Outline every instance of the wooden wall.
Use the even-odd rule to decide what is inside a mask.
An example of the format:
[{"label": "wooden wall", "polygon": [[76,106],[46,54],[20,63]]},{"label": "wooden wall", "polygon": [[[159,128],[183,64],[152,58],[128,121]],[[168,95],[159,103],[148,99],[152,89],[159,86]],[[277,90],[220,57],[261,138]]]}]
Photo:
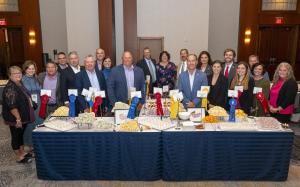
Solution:
[{"label": "wooden wall", "polygon": [[[41,26],[40,19],[39,0],[20,0],[19,3],[19,12],[13,13],[15,12],[0,12],[0,18],[5,18],[7,22],[7,27],[18,27],[22,28],[23,32],[24,59],[25,60],[29,59],[33,60],[37,63],[39,71],[43,67],[42,58],[42,43]],[[35,35],[36,43],[35,45],[30,45],[29,42],[29,31],[32,31],[31,30],[35,31]]]}]

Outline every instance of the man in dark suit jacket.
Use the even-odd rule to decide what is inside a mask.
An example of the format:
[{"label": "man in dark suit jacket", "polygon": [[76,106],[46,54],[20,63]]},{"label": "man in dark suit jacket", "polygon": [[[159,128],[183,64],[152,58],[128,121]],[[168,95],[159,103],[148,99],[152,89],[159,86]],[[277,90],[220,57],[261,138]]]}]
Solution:
[{"label": "man in dark suit jacket", "polygon": [[144,73],[145,78],[147,81],[147,76],[150,76],[150,84],[149,89],[152,94],[153,90],[153,86],[154,88],[156,85],[156,79],[157,81],[156,72],[156,60],[151,58],[151,52],[149,47],[145,47],[143,51],[143,59],[140,60],[136,65],[142,69]]},{"label": "man in dark suit jacket", "polygon": [[78,53],[75,51],[73,51],[68,54],[69,64],[70,65],[66,68],[62,70],[61,77],[60,89],[63,103],[65,104],[69,104],[68,89],[76,89],[75,78],[76,80],[76,74],[85,69],[81,66],[79,64],[79,60]]},{"label": "man in dark suit jacket", "polygon": [[228,87],[230,86],[231,82],[234,77],[236,73],[237,64],[234,61],[234,59],[236,55],[235,51],[232,49],[226,49],[224,52],[224,60],[225,62],[222,68],[222,72],[224,76],[228,79]]},{"label": "man in dark suit jacket", "polygon": [[60,74],[61,73],[63,69],[67,68],[68,66],[66,55],[64,52],[59,52],[57,55],[57,64],[58,62],[57,67],[58,67],[57,70]]},{"label": "man in dark suit jacket", "polygon": [[114,107],[115,102],[120,102],[127,103],[129,99],[129,95],[130,91],[131,88],[135,88],[137,92],[138,91],[141,91],[142,95],[142,99],[141,103],[144,103],[145,99],[145,83],[144,74],[142,69],[138,67],[133,65],[133,59],[132,55],[129,51],[125,51],[122,56],[122,64],[117,66],[112,69],[110,76],[107,83],[107,90],[109,97],[110,102]]},{"label": "man in dark suit jacket", "polygon": [[[88,55],[84,60],[85,70],[83,70],[76,74],[76,87],[78,91],[78,100],[80,107],[80,112],[87,112],[88,110],[88,104],[85,99],[83,95],[81,95],[81,94],[84,88],[85,89],[89,90],[90,87],[96,88],[97,90],[106,91],[106,82],[104,76],[101,71],[97,70],[95,66],[95,60],[93,56],[92,55]],[[104,99],[101,107],[103,108],[107,105],[106,99]],[[108,96],[106,93],[106,97]]]}]

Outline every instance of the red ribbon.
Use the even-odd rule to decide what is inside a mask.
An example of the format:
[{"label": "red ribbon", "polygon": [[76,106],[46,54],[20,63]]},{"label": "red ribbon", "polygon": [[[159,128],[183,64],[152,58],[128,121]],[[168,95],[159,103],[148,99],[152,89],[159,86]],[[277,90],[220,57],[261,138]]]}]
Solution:
[{"label": "red ribbon", "polygon": [[49,100],[49,96],[45,95],[41,95],[43,96],[40,96],[41,102],[41,104],[39,112],[39,116],[44,119],[46,118],[46,116],[47,104]]},{"label": "red ribbon", "polygon": [[95,97],[95,99],[94,104],[92,110],[95,114],[96,115],[98,111],[100,105],[102,104],[103,100],[101,96],[99,96]]},{"label": "red ribbon", "polygon": [[263,93],[262,92],[258,92],[256,95],[257,100],[259,101],[262,106],[263,110],[265,114],[269,113],[269,110],[267,101]]},{"label": "red ribbon", "polygon": [[161,96],[161,94],[159,93],[155,93],[156,103],[157,111],[156,112],[158,116],[163,116],[164,114],[162,107]]},{"label": "red ribbon", "polygon": [[242,93],[239,89],[238,92],[238,96],[236,100],[237,102],[235,109],[236,107],[236,109],[240,107],[239,97],[240,98],[242,94]]}]

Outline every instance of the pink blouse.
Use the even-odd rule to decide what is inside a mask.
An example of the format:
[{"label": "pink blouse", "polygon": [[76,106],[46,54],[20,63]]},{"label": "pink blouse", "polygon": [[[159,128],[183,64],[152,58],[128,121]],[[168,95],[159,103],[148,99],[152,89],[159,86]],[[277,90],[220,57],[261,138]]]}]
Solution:
[{"label": "pink blouse", "polygon": [[[283,86],[284,82],[281,78],[279,81],[278,79],[278,82],[273,85],[270,90],[270,104],[271,106],[276,108],[278,107],[277,105],[277,101],[279,94],[280,91],[282,86]],[[279,114],[292,114],[294,109],[294,105],[292,105],[294,104],[290,105],[280,111]]]}]

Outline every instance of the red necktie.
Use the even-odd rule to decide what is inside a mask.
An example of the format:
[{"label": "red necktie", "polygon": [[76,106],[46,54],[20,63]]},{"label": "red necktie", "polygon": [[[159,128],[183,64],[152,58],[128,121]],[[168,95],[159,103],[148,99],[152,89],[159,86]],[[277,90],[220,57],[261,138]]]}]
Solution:
[{"label": "red necktie", "polygon": [[230,66],[226,65],[225,73],[225,77],[228,78],[229,74],[229,67]]}]

